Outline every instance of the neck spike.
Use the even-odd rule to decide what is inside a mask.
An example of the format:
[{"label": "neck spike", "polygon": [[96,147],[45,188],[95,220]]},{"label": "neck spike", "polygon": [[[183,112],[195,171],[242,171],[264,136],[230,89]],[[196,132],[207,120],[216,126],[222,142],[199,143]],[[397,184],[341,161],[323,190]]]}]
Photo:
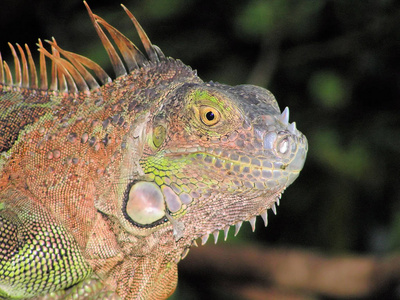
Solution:
[{"label": "neck spike", "polygon": [[[8,43],[13,56],[15,68],[15,80],[14,80],[8,64],[0,58],[0,83],[18,88],[28,88],[44,90],[50,90],[62,93],[77,93],[81,92],[88,93],[93,90],[101,88],[100,83],[104,85],[112,82],[110,76],[97,64],[91,60],[83,56],[65,50],[59,47],[54,38],[51,41],[45,40],[51,46],[51,50],[46,50],[41,40],[38,41],[39,61],[39,71],[37,71],[29,47],[25,44],[25,49],[16,43],[17,51],[14,45]],[[136,69],[142,68],[150,62],[157,64],[166,59],[161,50],[156,46],[151,43],[148,37],[136,19],[128,9],[122,5],[123,8],[133,23],[138,33],[147,55],[147,58],[129,39],[99,16],[93,14],[88,4],[84,1],[91,20],[101,40],[103,45],[109,56],[114,70],[117,77],[127,75],[127,68],[131,73]],[[48,72],[46,64],[46,57],[49,58],[52,64],[50,73],[50,78],[48,82]],[[111,41],[107,36],[105,31],[110,35]],[[120,57],[116,50],[118,50],[122,56]],[[93,76],[89,70],[93,71]]]}]

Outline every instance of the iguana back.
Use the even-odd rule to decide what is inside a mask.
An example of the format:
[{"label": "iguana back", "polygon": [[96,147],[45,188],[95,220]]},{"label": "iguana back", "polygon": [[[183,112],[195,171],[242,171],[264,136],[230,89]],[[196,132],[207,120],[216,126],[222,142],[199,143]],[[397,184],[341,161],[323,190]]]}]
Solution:
[{"label": "iguana back", "polygon": [[[101,18],[93,14],[85,2],[93,24],[109,55],[117,78],[112,80],[101,67],[85,57],[63,50],[53,39],[49,52],[39,40],[40,62],[37,73],[29,48],[10,44],[16,68],[14,79],[6,62],[0,62],[0,298],[15,299],[46,296],[51,298],[106,299],[165,299],[174,291],[177,279],[177,263],[184,257],[195,240],[201,237],[203,244],[212,232],[217,239],[219,230],[227,230],[234,224],[237,232],[243,221],[250,221],[254,229],[256,216],[260,214],[267,223],[267,208],[274,208],[284,189],[296,179],[303,166],[307,151],[307,140],[289,120],[288,108],[281,113],[273,95],[263,88],[247,85],[233,87],[217,83],[204,83],[191,68],[179,61],[165,56],[158,47],[152,44],[132,14],[124,7],[136,28],[146,51],[147,58],[127,38]],[[45,57],[52,61],[52,69],[48,85]],[[122,60],[102,29],[107,32],[122,55]]]}]

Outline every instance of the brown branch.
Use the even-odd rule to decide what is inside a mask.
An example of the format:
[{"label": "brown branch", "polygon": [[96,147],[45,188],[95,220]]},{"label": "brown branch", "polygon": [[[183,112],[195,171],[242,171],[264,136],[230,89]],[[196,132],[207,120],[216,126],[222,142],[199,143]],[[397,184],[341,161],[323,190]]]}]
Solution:
[{"label": "brown branch", "polygon": [[[323,295],[337,297],[364,297],[380,291],[392,284],[400,281],[400,255],[391,256],[380,258],[372,256],[328,256],[305,250],[258,248],[253,247],[206,246],[190,250],[189,257],[179,264],[180,277],[205,276],[206,280],[220,286],[225,286],[229,283],[235,283],[228,289],[233,289],[247,299],[261,299],[265,297],[269,299],[309,299],[310,295]],[[274,297],[268,297],[271,293],[275,293]],[[282,297],[278,297],[276,293],[280,293]],[[195,280],[202,280],[200,277]]]}]

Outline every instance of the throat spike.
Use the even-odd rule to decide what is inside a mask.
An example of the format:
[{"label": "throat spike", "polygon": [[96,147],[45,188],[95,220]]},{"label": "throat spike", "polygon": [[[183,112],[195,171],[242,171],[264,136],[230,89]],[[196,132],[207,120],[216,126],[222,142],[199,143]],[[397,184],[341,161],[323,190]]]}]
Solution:
[{"label": "throat spike", "polygon": [[239,222],[235,224],[235,232],[234,236],[236,236],[238,233],[243,223],[243,221],[239,221]]},{"label": "throat spike", "polygon": [[228,236],[228,231],[229,233],[230,226],[226,226],[224,230],[224,241],[226,241]]},{"label": "throat spike", "polygon": [[256,216],[252,217],[249,221],[251,225],[253,233],[255,231],[256,225],[256,217],[254,217]]},{"label": "throat spike", "polygon": [[219,230],[217,230],[213,232],[214,240],[215,244],[217,244],[219,235]]},{"label": "throat spike", "polygon": [[277,215],[277,209],[275,203],[276,202],[274,202],[271,208],[274,214]]},{"label": "throat spike", "polygon": [[181,255],[181,258],[182,260],[188,255],[190,248],[186,248],[186,250],[185,248]]},{"label": "throat spike", "polygon": [[262,214],[261,212],[261,216],[264,222],[265,227],[267,227],[268,223],[268,217],[267,210],[265,210]]},{"label": "throat spike", "polygon": [[201,245],[207,244],[206,243],[209,237],[209,234],[204,234],[206,235],[202,236],[201,241]]},{"label": "throat spike", "polygon": [[173,226],[173,236],[174,236],[176,241],[177,241],[183,237],[184,233],[185,227],[183,223],[174,219],[173,218],[167,211],[165,215],[169,221],[170,221]]}]

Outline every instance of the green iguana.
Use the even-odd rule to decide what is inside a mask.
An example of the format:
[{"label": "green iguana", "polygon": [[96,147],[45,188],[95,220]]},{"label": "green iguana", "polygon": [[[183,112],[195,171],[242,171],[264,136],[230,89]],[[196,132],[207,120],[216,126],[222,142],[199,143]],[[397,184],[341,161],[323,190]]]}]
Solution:
[{"label": "green iguana", "polygon": [[[173,293],[177,283],[177,265],[199,237],[204,244],[211,233],[217,241],[219,231],[224,230],[226,236],[230,226],[236,226],[236,234],[243,221],[249,221],[254,231],[256,216],[261,215],[267,226],[267,209],[274,208],[285,188],[297,178],[303,166],[307,151],[307,140],[289,120],[288,107],[281,113],[273,95],[266,89],[250,85],[230,86],[212,82],[204,83],[192,69],[181,62],[165,56],[159,48],[152,44],[132,14],[123,7],[133,22],[144,46],[146,55],[142,54],[135,45],[116,29],[91,11],[85,2],[92,22],[110,58],[117,77],[113,81],[101,67],[89,59],[60,48],[54,39],[50,41],[51,51],[46,50],[39,39],[40,66],[37,72],[29,48],[9,44],[14,58],[15,72],[13,77],[7,62],[0,61],[0,299],[164,299]],[[45,56],[52,61],[52,69],[48,81]]]}]

